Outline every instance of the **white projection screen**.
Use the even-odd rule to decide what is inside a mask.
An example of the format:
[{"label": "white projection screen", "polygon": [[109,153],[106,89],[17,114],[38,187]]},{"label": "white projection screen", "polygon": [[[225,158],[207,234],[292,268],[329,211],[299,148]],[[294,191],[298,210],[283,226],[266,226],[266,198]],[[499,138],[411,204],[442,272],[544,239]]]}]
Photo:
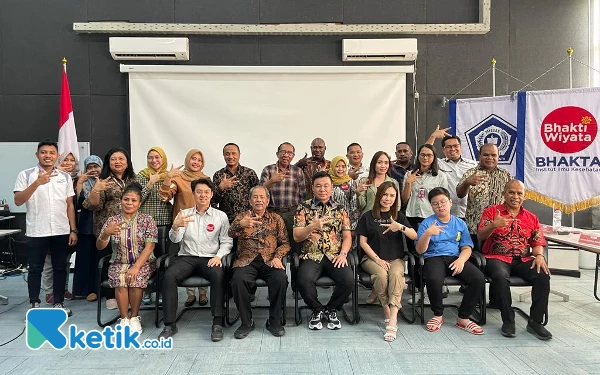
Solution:
[{"label": "white projection screen", "polygon": [[263,167],[276,161],[277,146],[283,142],[291,142],[297,151],[293,163],[310,151],[310,141],[316,137],[325,139],[327,159],[346,154],[346,146],[353,142],[361,143],[365,155],[363,161],[367,166],[374,152],[381,150],[394,153],[396,142],[405,140],[406,106],[406,73],[412,73],[413,66],[355,67],[237,67],[215,66],[142,66],[122,65],[121,71],[129,74],[130,128],[132,159],[136,172],[145,166],[147,150],[152,146],[161,146],[165,151],[170,163],[181,166],[188,150],[194,148],[202,150],[205,158],[204,173],[210,176],[225,165],[222,154],[222,147],[229,142],[237,143],[241,150],[240,164],[253,168],[259,175]]}]

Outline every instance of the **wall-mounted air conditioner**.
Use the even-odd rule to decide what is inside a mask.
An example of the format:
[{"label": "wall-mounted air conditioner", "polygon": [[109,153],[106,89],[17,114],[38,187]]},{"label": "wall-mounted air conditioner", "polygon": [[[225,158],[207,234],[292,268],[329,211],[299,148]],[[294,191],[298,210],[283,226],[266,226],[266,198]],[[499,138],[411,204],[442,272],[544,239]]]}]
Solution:
[{"label": "wall-mounted air conditioner", "polygon": [[342,44],[342,57],[343,61],[415,61],[417,57],[417,38],[404,38],[402,39],[343,39]]},{"label": "wall-mounted air conditioner", "polygon": [[189,60],[189,43],[188,38],[157,38],[135,37],[109,37],[109,50],[114,60]]}]

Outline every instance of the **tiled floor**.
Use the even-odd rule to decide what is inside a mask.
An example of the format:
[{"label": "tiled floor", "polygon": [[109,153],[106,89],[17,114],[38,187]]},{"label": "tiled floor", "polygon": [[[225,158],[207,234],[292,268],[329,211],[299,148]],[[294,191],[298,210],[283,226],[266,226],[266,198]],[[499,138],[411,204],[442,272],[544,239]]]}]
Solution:
[{"label": "tiled floor", "polygon": [[[384,326],[380,309],[376,307],[361,308],[362,322],[353,326],[344,322],[341,330],[308,331],[305,312],[303,325],[296,327],[293,323],[293,301],[288,290],[288,323],[285,336],[278,338],[272,336],[264,327],[267,309],[254,309],[257,328],[244,340],[233,339],[236,326],[225,328],[225,339],[217,344],[210,341],[210,310],[187,312],[178,323],[179,332],[174,338],[174,349],[167,351],[53,350],[47,344],[37,351],[27,349],[24,335],[0,348],[0,374],[64,373],[95,374],[237,374],[241,373],[262,374],[444,374],[573,374],[600,373],[600,303],[592,297],[593,271],[583,271],[581,279],[553,276],[552,288],[570,294],[570,302],[565,302],[555,295],[550,296],[550,321],[547,327],[554,335],[553,340],[542,342],[525,331],[526,321],[517,315],[517,338],[509,339],[501,336],[498,310],[489,310],[485,336],[473,336],[453,326],[456,310],[445,310],[445,323],[439,333],[429,333],[419,324],[410,325],[400,321],[397,341],[390,343],[383,341]],[[10,340],[22,331],[27,307],[26,284],[22,277],[10,277],[0,281],[0,294],[10,296],[9,306],[0,306],[0,344]],[[80,300],[67,302],[74,312],[68,324],[76,324],[79,329],[96,329],[95,304]],[[152,311],[144,311],[142,315],[145,329],[143,338],[155,338],[161,330],[154,328]],[[458,301],[461,295],[452,287],[449,302]],[[259,290],[257,302],[265,305],[265,290]],[[325,299],[331,290],[319,289],[319,294]],[[530,298],[524,303],[514,302],[527,310],[530,302]],[[360,289],[360,299],[364,301],[368,291]],[[518,302],[516,289],[512,297]],[[182,289],[179,296],[185,297]]]}]

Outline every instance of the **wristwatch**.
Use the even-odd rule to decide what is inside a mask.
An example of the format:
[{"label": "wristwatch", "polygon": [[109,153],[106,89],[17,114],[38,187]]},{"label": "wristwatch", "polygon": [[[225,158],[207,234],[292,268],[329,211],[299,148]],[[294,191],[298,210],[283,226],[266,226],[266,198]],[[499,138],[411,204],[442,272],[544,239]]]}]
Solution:
[{"label": "wristwatch", "polygon": [[348,253],[349,252],[340,252],[340,254],[346,257],[347,257]]},{"label": "wristwatch", "polygon": [[70,231],[71,233],[75,233],[78,234],[78,229],[71,229]]}]

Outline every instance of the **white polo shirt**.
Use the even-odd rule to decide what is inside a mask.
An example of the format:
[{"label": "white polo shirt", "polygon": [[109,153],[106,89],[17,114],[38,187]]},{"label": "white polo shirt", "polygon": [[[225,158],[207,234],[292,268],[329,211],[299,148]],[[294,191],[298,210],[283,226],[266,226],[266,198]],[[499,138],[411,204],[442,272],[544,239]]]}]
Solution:
[{"label": "white polo shirt", "polygon": [[[66,172],[54,169],[52,173],[58,174],[51,178],[49,183],[39,186],[32,195],[26,202],[26,236],[31,237],[43,237],[70,234],[70,226],[67,214],[67,199],[75,195],[71,176]],[[41,166],[38,164],[37,166],[20,172],[17,178],[13,191],[18,192],[23,191],[29,186],[37,180]]]},{"label": "white polo shirt", "polygon": [[451,210],[451,214],[460,218],[464,218],[466,214],[467,200],[467,196],[459,199],[456,192],[456,188],[465,172],[470,169],[475,167],[479,164],[472,160],[463,158],[461,157],[456,163],[447,158],[438,158],[439,170],[445,172],[447,177],[450,195],[453,204]]}]

